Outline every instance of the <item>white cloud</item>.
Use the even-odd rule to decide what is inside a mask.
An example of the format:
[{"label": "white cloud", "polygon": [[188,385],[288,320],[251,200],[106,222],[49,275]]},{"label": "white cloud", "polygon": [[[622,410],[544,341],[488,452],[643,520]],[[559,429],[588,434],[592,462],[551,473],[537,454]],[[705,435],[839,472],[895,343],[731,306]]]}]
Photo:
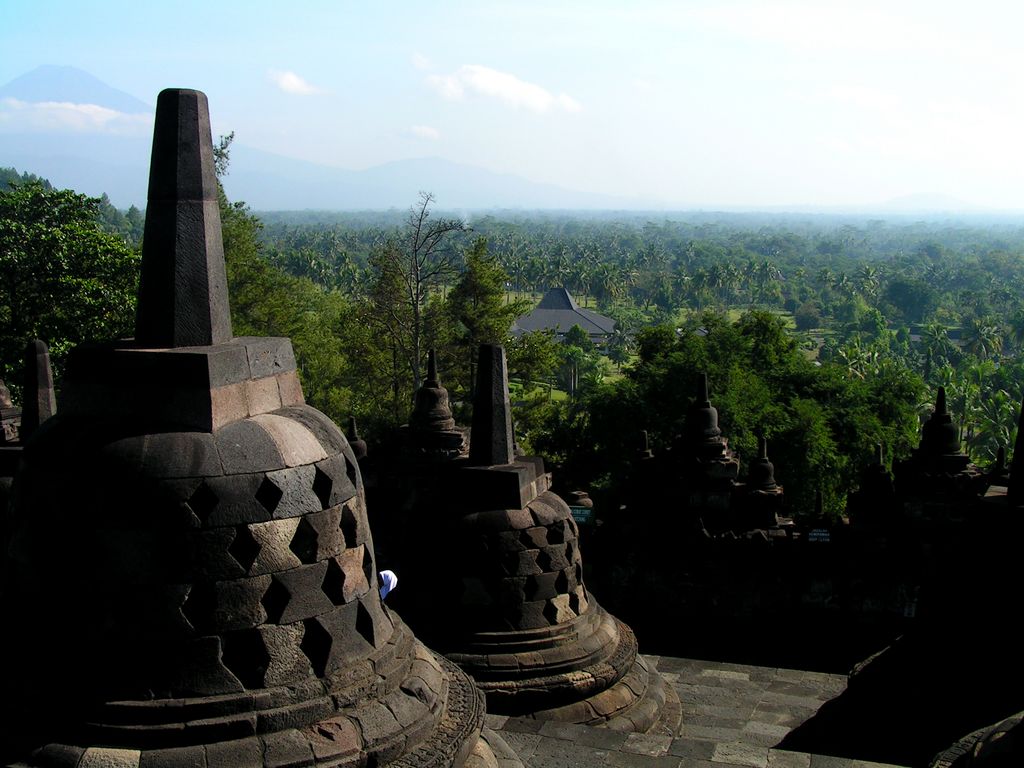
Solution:
[{"label": "white cloud", "polygon": [[525,81],[511,74],[480,65],[464,65],[450,75],[431,75],[426,82],[444,98],[450,100],[462,100],[468,92],[480,96],[496,99],[514,108],[522,108],[539,113],[544,113],[557,109],[569,112],[580,112],[582,105],[566,93],[554,94],[540,85]]},{"label": "white cloud", "polygon": [[411,60],[413,67],[419,70],[425,70],[430,69],[431,65],[430,59],[424,55],[418,52],[414,52],[412,55]]},{"label": "white cloud", "polygon": [[440,132],[436,129],[430,126],[424,125],[413,125],[410,130],[412,134],[420,138],[432,140],[438,140],[440,137]]},{"label": "white cloud", "polygon": [[27,130],[84,133],[103,133],[117,135],[145,135],[152,130],[152,114],[128,114],[97,105],[65,102],[27,102],[12,98],[0,99],[0,128],[11,131],[23,131]]},{"label": "white cloud", "polygon": [[295,73],[290,71],[269,70],[267,74],[269,79],[281,90],[290,94],[307,96],[321,93],[323,90],[311,84],[303,78]]}]

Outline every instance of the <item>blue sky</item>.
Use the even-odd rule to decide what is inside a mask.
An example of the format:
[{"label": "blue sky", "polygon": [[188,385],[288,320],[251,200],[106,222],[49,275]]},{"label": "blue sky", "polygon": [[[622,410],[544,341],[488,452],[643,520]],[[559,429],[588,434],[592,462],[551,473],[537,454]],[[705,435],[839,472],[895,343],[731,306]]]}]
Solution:
[{"label": "blue sky", "polygon": [[[235,130],[237,142],[280,154],[347,168],[362,168],[402,158],[435,156],[570,188],[685,206],[859,205],[915,194],[947,195],[980,207],[1024,208],[1024,5],[1008,2],[803,2],[488,2],[271,2],[234,0],[155,2],[1,0],[0,13],[0,84],[43,64],[72,64],[151,104],[163,87],[195,87],[209,94],[215,134]],[[118,129],[149,131],[145,119]],[[73,130],[113,130],[110,121]]]}]

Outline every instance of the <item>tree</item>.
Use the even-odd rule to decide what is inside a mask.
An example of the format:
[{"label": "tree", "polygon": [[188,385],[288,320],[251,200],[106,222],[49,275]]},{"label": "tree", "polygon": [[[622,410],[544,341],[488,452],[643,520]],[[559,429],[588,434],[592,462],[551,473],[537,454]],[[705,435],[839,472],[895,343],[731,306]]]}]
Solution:
[{"label": "tree", "polygon": [[515,378],[521,381],[526,391],[532,390],[537,383],[549,379],[558,365],[560,346],[554,338],[554,330],[539,330],[521,334],[510,339],[507,346],[508,368],[510,378]]},{"label": "tree", "polygon": [[7,382],[20,381],[20,363],[25,342],[40,337],[49,344],[55,375],[59,382],[64,357],[70,348],[82,342],[130,336],[133,329],[140,256],[119,237],[102,231],[98,221],[101,200],[66,190],[54,190],[37,182],[0,190],[0,272],[4,277],[0,297],[0,371]]},{"label": "tree", "polygon": [[446,309],[455,324],[454,341],[461,350],[460,358],[468,363],[468,376],[464,382],[466,392],[471,391],[474,383],[473,369],[477,348],[483,343],[506,344],[512,322],[529,308],[529,301],[505,302],[505,285],[508,280],[508,275],[496,259],[489,255],[487,238],[478,238],[465,255],[465,269],[448,297]]},{"label": "tree", "polygon": [[375,304],[374,317],[378,325],[388,336],[396,363],[401,363],[415,389],[420,385],[426,350],[424,346],[424,316],[430,292],[455,275],[456,267],[452,236],[467,231],[468,227],[459,219],[432,218],[430,207],[435,199],[431,193],[421,192],[417,204],[411,208],[403,229],[399,234],[385,240],[370,258],[370,266],[374,274],[371,297]]},{"label": "tree", "polygon": [[[236,335],[285,336],[291,339],[306,401],[340,422],[370,398],[356,396],[357,387],[365,387],[358,393],[372,392],[377,382],[372,381],[363,368],[355,370],[350,361],[358,355],[361,362],[369,358],[369,345],[363,342],[364,324],[343,322],[350,313],[350,306],[339,293],[325,291],[311,279],[290,275],[264,258],[260,236],[263,225],[244,202],[230,202],[220,187],[219,204],[233,328]],[[215,167],[219,178],[228,172],[232,134],[221,138],[215,147]]]},{"label": "tree", "polygon": [[999,323],[995,319],[980,317],[975,317],[970,320],[964,333],[964,348],[967,353],[972,354],[983,360],[999,354],[1002,350],[1003,342]]}]

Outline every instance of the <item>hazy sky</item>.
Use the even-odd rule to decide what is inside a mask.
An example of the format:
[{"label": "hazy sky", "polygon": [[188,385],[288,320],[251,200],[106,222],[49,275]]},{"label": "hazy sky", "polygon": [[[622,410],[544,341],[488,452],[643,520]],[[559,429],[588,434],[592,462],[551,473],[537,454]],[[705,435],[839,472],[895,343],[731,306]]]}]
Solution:
[{"label": "hazy sky", "polygon": [[[576,189],[691,206],[867,205],[910,194],[946,195],[985,207],[1024,208],[1024,4],[1017,2],[869,2],[596,2],[464,2],[195,0],[114,1],[0,0],[0,85],[42,64],[71,64],[151,104],[163,87],[193,87],[209,94],[215,134],[235,130],[237,142],[285,155],[348,168],[361,168],[408,157],[435,156]],[[151,130],[151,121],[78,120],[76,130]]]}]

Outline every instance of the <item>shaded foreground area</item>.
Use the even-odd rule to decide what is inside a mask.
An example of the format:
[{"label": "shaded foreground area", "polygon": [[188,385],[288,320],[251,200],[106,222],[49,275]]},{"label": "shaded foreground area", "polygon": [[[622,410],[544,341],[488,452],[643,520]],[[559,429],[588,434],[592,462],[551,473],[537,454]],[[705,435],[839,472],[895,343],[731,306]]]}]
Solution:
[{"label": "shaded foreground area", "polygon": [[[829,543],[758,537],[708,540],[671,534],[649,538],[644,549],[624,545],[647,529],[637,520],[583,530],[592,572],[586,576],[616,613],[635,627],[644,651],[688,659],[707,659],[707,669],[728,671],[737,663],[836,675],[851,673],[848,687],[814,713],[810,713],[776,744],[784,750],[924,767],[961,738],[1024,710],[1024,676],[1019,660],[1020,635],[1017,626],[1020,545],[1024,527],[1019,511],[1007,503],[1005,488],[995,486],[956,520],[893,521],[887,529],[866,534],[847,526],[831,529]],[[697,718],[717,711],[715,702],[701,701],[710,708]],[[694,722],[683,710],[683,731]]]},{"label": "shaded foreground area", "polygon": [[872,763],[818,754],[804,754],[775,746],[794,728],[814,715],[824,702],[840,693],[846,685],[844,676],[771,667],[763,667],[667,657],[647,657],[647,661],[673,687],[680,700],[684,725],[675,733],[636,734],[525,719],[488,716],[488,721],[517,752],[525,765],[534,768],[559,768],[569,766],[634,766],[644,768],[869,768]]}]

